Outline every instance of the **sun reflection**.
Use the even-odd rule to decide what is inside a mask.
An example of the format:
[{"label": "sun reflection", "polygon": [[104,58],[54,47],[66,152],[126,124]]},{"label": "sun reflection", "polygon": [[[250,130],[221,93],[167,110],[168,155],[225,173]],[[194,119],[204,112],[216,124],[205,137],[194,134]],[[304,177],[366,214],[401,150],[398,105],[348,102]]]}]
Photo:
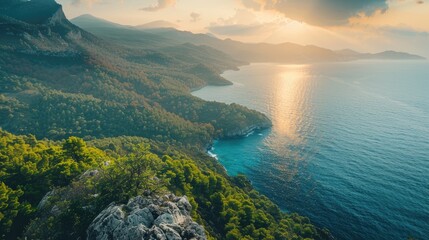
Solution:
[{"label": "sun reflection", "polygon": [[276,77],[273,82],[274,87],[271,102],[271,115],[273,123],[273,132],[279,135],[287,137],[291,141],[298,143],[302,141],[302,136],[298,133],[302,123],[307,98],[306,94],[308,89],[307,85],[309,77],[308,69],[308,65],[285,65]]},{"label": "sun reflection", "polygon": [[304,138],[301,133],[305,129],[309,127],[309,112],[310,107],[309,96],[309,91],[311,91],[310,80],[310,67],[307,65],[285,65],[280,67],[277,75],[272,80],[273,86],[271,92],[272,93],[269,105],[270,114],[273,124],[272,133],[270,137],[266,139],[266,144],[270,147],[272,152],[277,154],[280,158],[274,158],[280,161],[272,163],[278,173],[274,174],[283,181],[289,182],[293,182],[299,171],[299,166],[305,162],[305,154],[301,151],[304,144]]}]

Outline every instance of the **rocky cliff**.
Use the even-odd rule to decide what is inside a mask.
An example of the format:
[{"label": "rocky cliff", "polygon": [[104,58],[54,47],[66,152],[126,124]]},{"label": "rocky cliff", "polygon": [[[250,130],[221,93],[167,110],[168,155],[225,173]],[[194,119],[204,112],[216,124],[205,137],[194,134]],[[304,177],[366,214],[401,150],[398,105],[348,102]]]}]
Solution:
[{"label": "rocky cliff", "polygon": [[70,23],[64,14],[61,6],[53,0],[11,0],[9,1],[0,1],[0,49],[13,52],[14,54],[19,53],[48,56],[61,57],[76,56],[81,49],[78,45],[93,41],[94,37]]},{"label": "rocky cliff", "polygon": [[16,20],[24,22],[28,24],[34,24],[38,25],[43,24],[54,24],[68,21],[65,17],[61,6],[53,0],[9,0],[7,1],[0,1],[0,15],[7,16]]},{"label": "rocky cliff", "polygon": [[167,195],[159,198],[139,196],[131,199],[126,205],[119,205],[111,204],[94,219],[87,231],[88,240],[128,239],[162,239],[169,240],[192,239],[198,240],[206,239],[205,231],[202,226],[193,221],[190,215],[191,205],[186,197],[177,197],[173,195]]}]

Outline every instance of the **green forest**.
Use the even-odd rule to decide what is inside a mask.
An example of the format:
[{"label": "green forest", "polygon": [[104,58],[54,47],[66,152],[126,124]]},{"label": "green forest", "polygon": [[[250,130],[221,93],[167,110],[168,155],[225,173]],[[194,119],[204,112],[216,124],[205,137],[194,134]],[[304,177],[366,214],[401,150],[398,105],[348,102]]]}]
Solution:
[{"label": "green forest", "polygon": [[[308,218],[283,212],[271,201],[254,190],[245,176],[229,177],[221,165],[205,153],[214,139],[240,137],[249,131],[269,128],[272,122],[263,114],[239,105],[204,101],[191,95],[190,91],[209,85],[227,85],[232,84],[220,76],[222,72],[244,63],[208,46],[197,46],[189,43],[160,48],[154,40],[144,47],[121,46],[98,37],[70,23],[65,17],[59,5],[52,0],[14,1],[0,2],[0,239],[86,239],[88,226],[100,212],[112,203],[126,203],[130,198],[140,195],[158,195],[173,193],[179,196],[186,195],[192,206],[192,218],[204,227],[209,239],[324,239],[330,236],[328,231],[316,228]],[[144,36],[133,35],[127,37],[139,39]]]},{"label": "green forest", "polygon": [[[210,239],[289,239],[322,238],[328,233],[314,227],[307,218],[292,214],[283,214],[276,205],[253,189],[249,182],[244,176],[228,177],[224,171],[200,163],[192,157],[169,146],[158,144],[154,141],[137,137],[107,138],[86,142],[78,137],[71,137],[61,141],[38,140],[32,135],[14,135],[1,130],[0,135],[0,200],[0,216],[1,222],[0,231],[5,238],[27,237],[31,239],[85,239],[87,227],[100,211],[112,202],[125,202],[131,197],[141,194],[160,194],[169,191],[179,195],[187,195],[193,207],[192,217],[204,226]],[[41,206],[40,202],[49,191],[50,195],[48,201]],[[98,174],[88,174],[92,171]]]}]

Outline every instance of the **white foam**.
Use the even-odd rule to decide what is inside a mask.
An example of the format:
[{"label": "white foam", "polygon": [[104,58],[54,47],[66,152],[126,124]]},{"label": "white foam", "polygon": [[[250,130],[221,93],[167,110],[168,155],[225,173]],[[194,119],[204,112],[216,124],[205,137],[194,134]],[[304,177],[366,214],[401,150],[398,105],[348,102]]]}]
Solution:
[{"label": "white foam", "polygon": [[217,161],[218,159],[217,155],[211,152],[212,151],[207,151],[207,154],[211,157],[215,158]]}]

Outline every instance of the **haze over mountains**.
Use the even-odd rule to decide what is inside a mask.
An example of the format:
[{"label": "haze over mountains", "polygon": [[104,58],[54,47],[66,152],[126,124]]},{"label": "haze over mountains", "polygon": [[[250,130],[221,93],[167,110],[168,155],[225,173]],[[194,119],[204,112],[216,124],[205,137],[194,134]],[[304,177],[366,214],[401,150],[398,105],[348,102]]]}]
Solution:
[{"label": "haze over mountains", "polygon": [[[0,198],[0,239],[109,239],[115,235],[125,239],[148,238],[159,233],[167,233],[175,238],[196,239],[195,229],[210,239],[332,239],[328,230],[316,228],[307,217],[281,212],[278,206],[252,188],[251,183],[244,176],[230,177],[216,160],[206,155],[206,151],[215,139],[241,137],[253,131],[268,128],[273,124],[264,114],[239,105],[205,101],[190,94],[191,90],[210,85],[227,85],[231,83],[218,74],[252,61],[302,62],[341,61],[383,56],[414,59],[419,57],[394,52],[377,55],[364,55],[348,50],[336,52],[312,46],[304,46],[288,43],[278,45],[262,44],[249,44],[228,40],[220,40],[207,35],[184,32],[169,28],[158,28],[166,23],[155,23],[138,28],[120,25],[86,15],[73,20],[86,29],[75,25],[66,18],[60,5],[53,0],[0,0]],[[205,233],[198,225],[184,231],[171,223],[172,215],[161,215],[161,211],[132,211],[124,205],[116,207],[110,203],[126,204],[132,198],[155,194],[164,195],[164,191],[188,196],[189,202],[183,202],[187,214],[204,227]],[[105,229],[101,233],[89,234],[100,212],[113,224],[95,224]]]},{"label": "haze over mountains", "polygon": [[[189,43],[150,49],[125,47],[98,37],[70,23],[65,17],[61,7],[54,0],[0,1],[0,197],[0,239],[109,239],[116,236],[126,239],[149,239],[152,235],[158,238],[191,239],[231,239],[254,238],[298,238],[329,239],[329,231],[316,228],[308,219],[298,215],[282,213],[276,205],[253,189],[245,177],[228,177],[221,165],[204,153],[215,138],[240,137],[251,131],[271,126],[271,121],[263,114],[239,105],[204,101],[191,95],[190,90],[208,85],[232,84],[218,75],[243,63],[223,53],[207,46],[196,46]],[[162,204],[168,213],[163,215],[155,205],[153,214],[140,208],[135,216],[128,214],[130,209],[110,211],[113,203],[124,204],[134,197],[145,200],[148,194],[164,196],[167,192],[188,196],[181,203],[186,205],[186,216],[191,215],[198,224],[177,215],[177,208],[168,203]],[[101,232],[91,232],[101,212],[113,225],[97,224],[96,229],[104,228]],[[94,141],[99,147],[90,147],[79,137]],[[178,217],[180,228],[174,225],[173,214]],[[224,207],[231,203],[235,208]],[[152,40],[160,40],[156,34]],[[131,220],[136,226],[128,225]]]},{"label": "haze over mountains", "polygon": [[[420,56],[402,52],[386,51],[373,54],[369,53],[361,53],[350,50],[345,50],[335,51],[311,45],[305,46],[293,43],[270,44],[266,43],[245,43],[229,39],[223,40],[217,38],[206,34],[194,34],[190,32],[178,30],[169,25],[156,27],[146,28],[119,25],[90,15],[84,15],[70,20],[75,24],[101,37],[112,40],[121,45],[142,48],[166,47],[179,44],[190,43],[196,45],[206,45],[229,54],[233,58],[249,62],[270,62],[293,63],[303,63],[333,61],[347,61],[365,59],[397,59],[410,60],[425,59]],[[118,38],[119,34],[122,37]]]},{"label": "haze over mountains", "polygon": [[[217,50],[204,46],[177,45],[160,49],[132,49],[124,47],[95,36],[69,22],[65,17],[60,5],[51,0],[41,0],[25,1],[16,0],[1,4],[0,27],[0,53],[1,99],[0,106],[1,114],[0,125],[3,129],[18,133],[32,133],[39,137],[47,137],[58,139],[72,135],[83,137],[88,136],[105,136],[134,135],[169,140],[183,138],[179,142],[206,145],[211,141],[210,135],[231,135],[243,129],[260,124],[264,126],[270,125],[268,119],[261,114],[236,105],[230,106],[223,104],[205,102],[190,95],[189,90],[210,84],[215,85],[231,84],[218,75],[223,71],[234,68],[242,63]],[[228,125],[232,128],[222,133],[213,129],[213,125],[223,125],[222,130]],[[240,120],[233,116],[239,112],[248,117]],[[222,116],[226,116],[224,125],[221,120]]]},{"label": "haze over mountains", "polygon": [[167,28],[179,28],[179,26],[173,23],[167,21],[159,20],[158,21],[154,21],[146,23],[141,25],[135,26],[137,28],[142,29]]}]

